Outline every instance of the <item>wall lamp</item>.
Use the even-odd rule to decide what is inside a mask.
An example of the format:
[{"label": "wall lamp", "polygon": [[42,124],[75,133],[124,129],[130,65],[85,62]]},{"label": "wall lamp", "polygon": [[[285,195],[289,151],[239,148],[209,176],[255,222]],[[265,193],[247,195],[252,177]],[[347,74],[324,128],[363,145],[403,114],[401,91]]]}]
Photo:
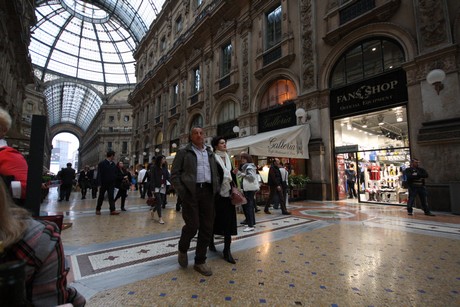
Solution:
[{"label": "wall lamp", "polygon": [[148,155],[147,154],[145,151],[141,154],[144,156]]},{"label": "wall lamp", "polygon": [[177,148],[177,144],[176,143],[172,143],[171,146],[173,148]]},{"label": "wall lamp", "polygon": [[427,75],[426,79],[429,84],[433,85],[438,95],[439,95],[440,91],[444,88],[444,86],[442,82],[445,79],[446,75],[444,71],[440,69],[433,69],[435,70],[431,70]]},{"label": "wall lamp", "polygon": [[234,125],[233,130],[234,133],[239,135],[240,136],[245,136],[246,134],[246,130],[242,129],[239,128],[239,126],[235,126]]},{"label": "wall lamp", "polygon": [[311,119],[310,115],[302,108],[298,108],[295,112],[295,114],[298,120],[298,124],[303,124],[307,122],[307,121]]}]

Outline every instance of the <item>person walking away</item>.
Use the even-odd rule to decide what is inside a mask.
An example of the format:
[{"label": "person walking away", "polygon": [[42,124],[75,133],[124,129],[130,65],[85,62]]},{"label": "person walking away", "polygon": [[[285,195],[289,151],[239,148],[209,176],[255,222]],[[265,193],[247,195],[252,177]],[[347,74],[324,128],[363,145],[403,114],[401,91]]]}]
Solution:
[{"label": "person walking away", "polygon": [[76,172],[72,167],[72,162],[71,164],[70,162],[66,164],[66,168],[61,169],[60,177],[61,183],[59,201],[60,201],[64,200],[69,201],[75,178]]},{"label": "person walking away", "polygon": [[224,242],[223,257],[227,262],[235,264],[236,263],[231,253],[231,235],[237,235],[237,228],[236,207],[231,202],[231,197],[230,199],[232,185],[237,185],[236,178],[227,150],[225,137],[217,136],[212,139],[211,144],[213,148],[217,165],[217,169],[219,176],[220,189],[215,198],[214,206],[215,210],[215,214],[213,236],[211,239],[210,250],[216,251],[213,238],[215,234],[224,236]]},{"label": "person walking away", "polygon": [[21,206],[24,206],[26,197],[27,180],[28,172],[28,166],[27,162],[21,153],[12,147],[8,146],[7,141],[4,139],[12,124],[12,119],[9,113],[4,109],[0,107],[0,175],[3,179],[15,203]]},{"label": "person walking away", "polygon": [[146,192],[147,178],[147,171],[144,166],[145,165],[140,164],[139,167],[137,182],[138,182],[138,187],[140,195],[140,198],[145,199]]},{"label": "person walking away", "polygon": [[162,166],[166,156],[160,155],[155,158],[155,160],[150,170],[149,195],[153,194],[153,196],[156,200],[155,205],[152,209],[152,219],[154,215],[154,212],[157,212],[159,218],[158,222],[161,224],[165,224],[162,218],[162,214],[163,200],[162,194],[165,195],[166,191],[166,180],[163,173]]},{"label": "person walking away", "polygon": [[241,165],[240,170],[236,169],[235,168],[234,172],[242,182],[241,186],[247,201],[247,204],[243,205],[243,209],[247,226],[243,231],[244,232],[254,231],[254,228],[256,224],[255,217],[255,193],[260,189],[257,173],[257,168],[253,162],[252,156],[246,153],[242,153],[240,157],[241,161]]},{"label": "person walking away", "polygon": [[188,264],[187,252],[190,247],[191,241],[198,232],[197,243],[195,253],[195,262],[194,269],[201,274],[208,276],[212,275],[212,270],[206,263],[206,255],[213,231],[214,217],[214,197],[219,189],[219,184],[215,154],[204,144],[204,132],[202,128],[198,126],[193,126],[189,135],[190,142],[184,147],[178,150],[173,162],[171,174],[171,182],[182,201],[182,214],[185,224],[182,228],[178,249],[178,261],[181,267],[186,268]]},{"label": "person walking away", "polygon": [[115,182],[117,175],[117,167],[113,161],[115,156],[115,151],[109,150],[106,155],[106,159],[105,159],[98,164],[97,179],[98,184],[99,188],[99,195],[97,201],[96,211],[96,215],[101,215],[101,209],[105,194],[107,191],[109,204],[110,211],[110,215],[119,215],[120,212],[115,210],[114,193],[115,186]]},{"label": "person walking away", "polygon": [[124,167],[124,163],[120,161],[117,164],[117,170],[116,175],[115,186],[118,190],[117,194],[115,197],[114,202],[116,202],[120,197],[121,199],[121,211],[126,211],[125,206],[126,199],[128,195],[128,190],[130,189],[131,185],[131,175],[129,171]]},{"label": "person walking away", "polygon": [[357,198],[357,194],[355,186],[356,180],[356,176],[357,176],[356,172],[354,168],[354,164],[350,162],[349,167],[349,168],[345,170],[346,180],[347,181],[348,197],[349,199],[356,198]]},{"label": "person walking away", "polygon": [[429,206],[427,202],[427,194],[425,184],[425,179],[428,178],[428,174],[426,170],[420,167],[419,166],[420,161],[416,158],[411,159],[410,167],[405,169],[404,173],[405,173],[407,179],[409,194],[409,199],[407,203],[407,207],[408,215],[413,215],[413,205],[418,194],[421,204],[422,208],[426,216],[435,216],[430,210]]},{"label": "person walking away", "polygon": [[91,188],[91,182],[92,178],[91,177],[91,173],[90,169],[88,165],[86,165],[79,175],[78,182],[79,185],[81,190],[81,199],[86,199],[86,196],[88,188]]},{"label": "person walking away", "polygon": [[[28,211],[16,205],[12,201],[4,183],[0,179],[0,264],[18,261],[25,263],[25,299],[29,304],[19,305],[17,295],[14,306],[62,306],[68,303],[75,307],[83,307],[86,302],[84,297],[74,288],[67,285],[67,276],[69,271],[60,235],[61,231],[55,223],[33,219]],[[4,303],[4,297],[0,297],[0,301]]]},{"label": "person walking away", "polygon": [[281,176],[281,183],[283,192],[282,195],[284,196],[282,196],[285,203],[286,204],[287,204],[288,198],[287,199],[289,185],[288,184],[288,178],[289,174],[281,161],[279,164],[279,168]]},{"label": "person walking away", "polygon": [[269,210],[270,204],[276,196],[278,196],[283,216],[292,214],[286,209],[285,199],[283,199],[283,193],[281,173],[279,169],[280,161],[278,158],[275,158],[269,170],[268,179],[268,183],[270,190],[268,199],[265,206],[264,212],[267,214],[272,214]]},{"label": "person walking away", "polygon": [[92,199],[96,199],[97,197],[98,186],[97,181],[97,165],[96,167],[92,166],[90,169],[91,187]]},{"label": "person walking away", "polygon": [[162,196],[162,208],[166,208],[165,207],[167,203],[167,195],[169,195],[169,190],[171,185],[170,182],[170,173],[168,168],[168,164],[166,160],[166,158],[165,157],[162,161],[162,168],[163,176],[165,180],[165,193],[160,195]]}]

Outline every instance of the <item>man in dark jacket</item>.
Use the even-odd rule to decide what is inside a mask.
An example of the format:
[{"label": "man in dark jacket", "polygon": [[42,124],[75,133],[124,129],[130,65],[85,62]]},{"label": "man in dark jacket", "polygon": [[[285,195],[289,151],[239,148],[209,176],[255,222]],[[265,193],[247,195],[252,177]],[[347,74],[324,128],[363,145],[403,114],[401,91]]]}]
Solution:
[{"label": "man in dark jacket", "polygon": [[67,167],[62,169],[60,172],[60,178],[61,182],[60,191],[60,196],[58,200],[61,201],[65,198],[66,201],[69,201],[69,199],[72,189],[75,178],[75,171],[72,167],[72,163],[67,163]]},{"label": "man in dark jacket", "polygon": [[115,186],[115,182],[117,175],[117,167],[113,161],[115,156],[115,151],[109,150],[106,155],[107,158],[102,161],[98,164],[97,175],[97,181],[99,188],[99,195],[97,200],[96,215],[101,215],[101,209],[104,198],[105,193],[107,192],[110,209],[110,215],[117,215],[120,213],[115,210],[114,192]]},{"label": "man in dark jacket", "polygon": [[413,205],[418,194],[421,204],[422,208],[426,215],[431,216],[435,216],[430,211],[427,201],[427,196],[425,184],[425,179],[428,178],[428,174],[425,169],[419,167],[419,160],[414,158],[411,161],[410,167],[405,169],[404,173],[406,175],[409,193],[409,199],[407,203],[407,207],[408,215],[413,215]]},{"label": "man in dark jacket", "polygon": [[282,177],[279,169],[280,165],[280,160],[277,158],[275,158],[269,171],[268,176],[268,183],[270,190],[269,196],[265,206],[264,212],[267,214],[272,214],[269,210],[270,205],[276,195],[278,196],[283,216],[292,214],[287,210],[286,206],[286,202],[283,191]]},{"label": "man in dark jacket", "polygon": [[84,167],[84,168],[79,174],[78,183],[81,190],[81,195],[82,195],[81,199],[86,199],[87,189],[91,187],[92,173],[90,170],[89,166],[88,165]]},{"label": "man in dark jacket", "polygon": [[215,157],[213,152],[204,143],[204,133],[202,127],[192,127],[190,134],[190,143],[178,151],[173,162],[171,174],[171,181],[178,195],[182,201],[182,214],[185,224],[182,229],[179,245],[178,261],[181,267],[186,268],[188,264],[188,259],[187,252],[190,247],[191,241],[198,231],[194,269],[203,275],[208,276],[212,275],[212,270],[206,265],[206,253],[212,237],[214,218],[214,197],[218,190],[219,182]]}]

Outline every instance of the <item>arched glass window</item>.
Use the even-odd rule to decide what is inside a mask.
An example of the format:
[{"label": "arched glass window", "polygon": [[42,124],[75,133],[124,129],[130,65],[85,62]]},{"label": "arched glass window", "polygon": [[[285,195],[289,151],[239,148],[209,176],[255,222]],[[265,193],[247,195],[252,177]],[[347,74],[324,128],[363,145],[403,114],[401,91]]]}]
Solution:
[{"label": "arched glass window", "polygon": [[262,97],[260,104],[260,110],[265,110],[270,109],[276,106],[281,105],[290,100],[297,98],[297,93],[296,88],[294,84],[291,80],[285,79],[281,79],[273,82],[266,91]]},{"label": "arched glass window", "polygon": [[239,117],[240,113],[240,109],[238,104],[235,102],[231,100],[230,100],[223,103],[218,118],[218,123],[222,123],[233,120]]},{"label": "arched glass window", "polygon": [[190,128],[198,126],[203,127],[203,118],[200,114],[196,114],[198,115],[195,115],[191,123],[191,124]]},{"label": "arched glass window", "polygon": [[330,84],[331,89],[351,84],[400,67],[405,60],[403,51],[400,45],[393,41],[385,38],[381,38],[364,41],[352,47],[345,52],[334,67],[331,77]]}]

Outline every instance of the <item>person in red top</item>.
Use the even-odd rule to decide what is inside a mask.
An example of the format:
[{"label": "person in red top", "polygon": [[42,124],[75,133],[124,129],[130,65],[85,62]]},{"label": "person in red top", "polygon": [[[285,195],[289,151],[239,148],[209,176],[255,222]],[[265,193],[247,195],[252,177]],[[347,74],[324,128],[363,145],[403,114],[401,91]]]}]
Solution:
[{"label": "person in red top", "polygon": [[7,111],[0,107],[0,174],[10,191],[15,202],[20,205],[24,204],[26,193],[27,178],[28,170],[28,165],[23,155],[15,149],[9,146],[4,138],[11,127],[12,123],[11,117]]}]

